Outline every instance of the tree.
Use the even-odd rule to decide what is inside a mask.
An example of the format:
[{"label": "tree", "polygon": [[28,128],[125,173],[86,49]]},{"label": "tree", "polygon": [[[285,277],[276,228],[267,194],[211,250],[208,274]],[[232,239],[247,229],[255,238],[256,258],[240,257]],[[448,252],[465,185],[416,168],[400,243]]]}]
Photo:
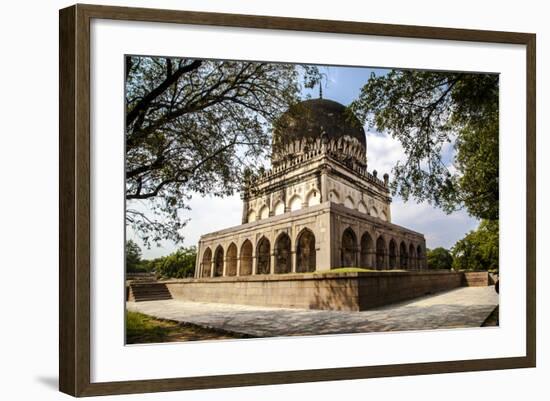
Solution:
[{"label": "tree", "polygon": [[427,252],[427,263],[429,269],[452,269],[453,258],[450,252],[446,249],[442,247],[439,247],[432,250],[428,249]]},{"label": "tree", "polygon": [[230,195],[240,188],[245,168],[254,171],[260,166],[270,140],[268,128],[274,118],[298,100],[301,87],[299,81],[309,88],[319,79],[318,68],[286,64],[151,57],[127,56],[126,61],[126,195],[127,203],[126,220],[146,246],[167,239],[177,242],[183,239],[180,229],[186,224],[177,211],[187,208],[187,202],[193,192],[218,196]]},{"label": "tree", "polygon": [[196,252],[196,247],[193,246],[188,248],[182,248],[175,252],[163,258],[156,259],[154,264],[157,274],[163,277],[171,277],[178,278],[193,277],[195,272]]},{"label": "tree", "polygon": [[142,270],[141,250],[139,246],[132,240],[128,240],[125,247],[126,267],[126,272],[136,272]]},{"label": "tree", "polygon": [[451,250],[453,258],[453,269],[458,270],[498,270],[499,264],[499,225],[498,221],[482,220],[477,230],[469,232],[463,239],[459,240]]},{"label": "tree", "polygon": [[[364,86],[358,99],[352,103],[352,108],[369,127],[388,134],[400,141],[404,150],[405,160],[397,163],[393,170],[392,191],[406,200],[412,197],[419,201],[427,201],[449,213],[465,206],[470,215],[482,219],[497,220],[499,207],[498,162],[498,112],[499,78],[497,74],[451,73],[422,71],[393,70],[382,76],[371,75],[369,82]],[[456,157],[450,157],[450,145],[456,149]]]}]

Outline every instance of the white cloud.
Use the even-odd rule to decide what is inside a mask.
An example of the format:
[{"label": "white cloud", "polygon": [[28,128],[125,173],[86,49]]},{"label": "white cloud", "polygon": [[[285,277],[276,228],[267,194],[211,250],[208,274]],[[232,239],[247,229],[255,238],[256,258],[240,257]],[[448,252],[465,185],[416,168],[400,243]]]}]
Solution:
[{"label": "white cloud", "polygon": [[149,259],[169,254],[181,246],[187,246],[197,245],[201,235],[241,224],[242,212],[242,202],[238,194],[224,198],[214,197],[209,196],[203,197],[195,193],[188,203],[190,210],[185,210],[179,213],[182,219],[189,219],[187,225],[181,230],[185,240],[180,244],[176,244],[171,241],[162,241],[160,248],[153,244],[150,249],[146,249],[141,242],[129,228],[128,232],[128,239],[132,239],[138,243],[142,248],[143,257]]},{"label": "white cloud", "polygon": [[471,217],[463,210],[448,214],[426,203],[416,203],[412,200],[405,202],[399,197],[394,197],[392,204],[392,222],[396,224],[424,234],[426,239],[426,246],[432,249],[438,247],[450,248],[469,231],[475,229],[480,222],[476,219]]},{"label": "white cloud", "polygon": [[403,149],[399,141],[387,135],[374,132],[367,132],[367,159],[369,171],[377,170],[379,178],[381,177],[386,173],[391,175],[391,171],[397,161],[402,161],[404,158],[404,154]]}]

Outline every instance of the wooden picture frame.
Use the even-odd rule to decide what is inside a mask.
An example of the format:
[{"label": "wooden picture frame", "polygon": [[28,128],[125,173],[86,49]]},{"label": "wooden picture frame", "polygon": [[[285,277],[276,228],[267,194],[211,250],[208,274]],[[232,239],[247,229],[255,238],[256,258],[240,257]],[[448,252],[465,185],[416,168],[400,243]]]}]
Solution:
[{"label": "wooden picture frame", "polygon": [[[275,384],[324,381],[486,370],[535,367],[536,359],[536,267],[535,263],[536,237],[536,173],[535,169],[536,149],[535,121],[536,117],[535,60],[536,38],[534,34],[336,21],[211,13],[86,5],[74,5],[60,11],[60,88],[59,120],[60,124],[59,222],[60,226],[59,353],[59,387],[62,392],[75,396],[86,396]],[[271,372],[147,380],[92,383],[90,379],[91,345],[90,322],[90,51],[90,21],[95,18],[101,19],[266,29],[399,37],[526,45],[527,152],[526,281],[526,357],[517,357],[374,366]]]}]

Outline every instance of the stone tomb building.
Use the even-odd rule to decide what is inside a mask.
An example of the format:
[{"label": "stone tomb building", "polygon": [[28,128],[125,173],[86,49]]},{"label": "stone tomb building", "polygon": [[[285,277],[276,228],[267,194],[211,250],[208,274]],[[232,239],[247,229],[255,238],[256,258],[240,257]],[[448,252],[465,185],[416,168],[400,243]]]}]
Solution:
[{"label": "stone tomb building", "polygon": [[293,106],[279,118],[274,128],[271,162],[271,169],[247,182],[242,193],[243,209],[241,225],[202,235],[198,245],[196,278],[261,275],[270,275],[324,271],[340,267],[361,267],[380,270],[417,270],[426,268],[426,248],[424,235],[392,223],[387,173],[380,180],[375,170],[370,173],[367,169],[367,148],[365,132],[359,121],[345,106],[330,100],[320,98],[301,102]]}]

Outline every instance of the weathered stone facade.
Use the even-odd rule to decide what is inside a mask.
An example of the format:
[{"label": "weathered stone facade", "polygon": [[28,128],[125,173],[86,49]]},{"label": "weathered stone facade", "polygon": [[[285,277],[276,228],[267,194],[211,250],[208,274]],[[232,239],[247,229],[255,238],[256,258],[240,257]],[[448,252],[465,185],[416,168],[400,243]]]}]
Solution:
[{"label": "weathered stone facade", "polygon": [[196,278],[325,271],[338,267],[362,267],[381,270],[394,269],[425,269],[425,240],[423,235],[391,223],[390,199],[387,174],[380,181],[376,171],[367,172],[366,141],[364,132],[357,120],[345,107],[329,100],[316,99],[303,102],[282,116],[275,128],[271,169],[248,180],[242,194],[243,204],[242,225],[204,235],[200,239],[198,248]]}]

